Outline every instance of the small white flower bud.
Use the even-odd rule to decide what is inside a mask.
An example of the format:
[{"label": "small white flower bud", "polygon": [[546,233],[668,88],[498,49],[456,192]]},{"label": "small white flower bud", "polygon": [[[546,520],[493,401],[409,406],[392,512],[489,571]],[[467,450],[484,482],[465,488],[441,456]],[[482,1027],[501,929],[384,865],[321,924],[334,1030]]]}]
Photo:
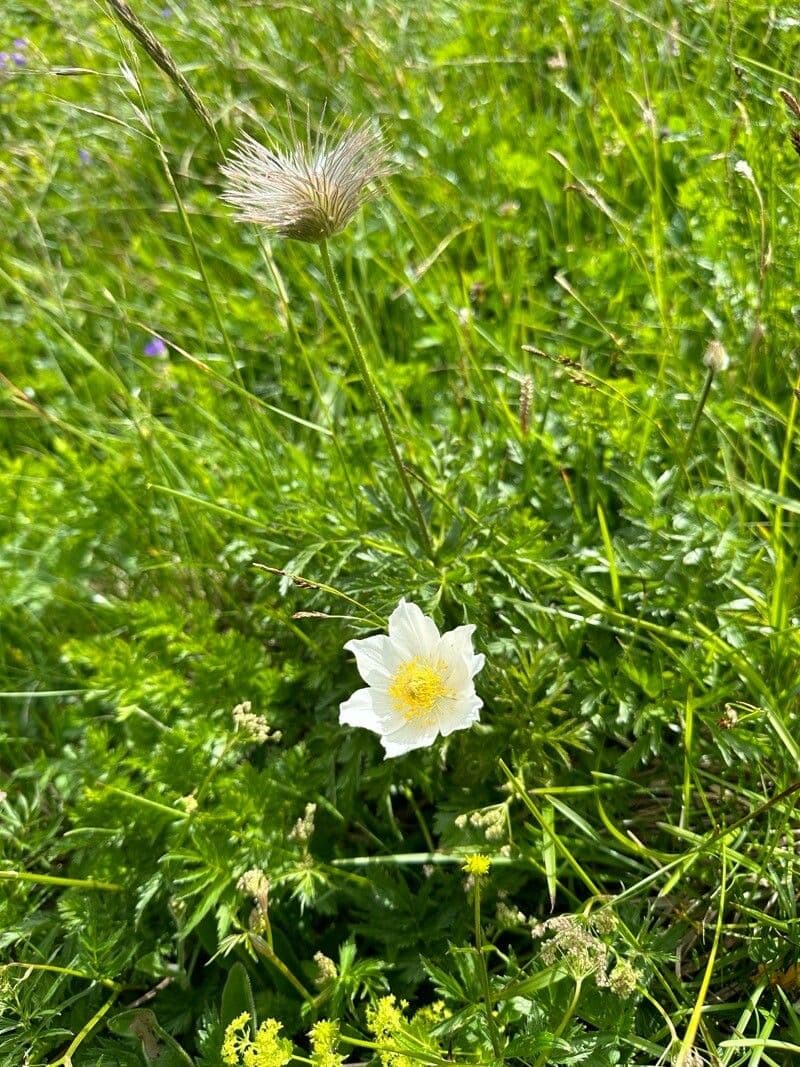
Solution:
[{"label": "small white flower bud", "polygon": [[314,954],[314,961],[317,967],[317,972],[314,981],[318,988],[326,985],[338,977],[338,970],[333,960],[320,951]]},{"label": "small white flower bud", "polygon": [[608,977],[608,988],[616,995],[622,999],[628,999],[636,988],[640,975],[627,960],[619,959]]},{"label": "small white flower bud", "polygon": [[314,819],[317,805],[313,803],[306,804],[304,815],[297,820],[293,828],[288,835],[289,840],[295,841],[302,844],[307,844],[314,832]]}]

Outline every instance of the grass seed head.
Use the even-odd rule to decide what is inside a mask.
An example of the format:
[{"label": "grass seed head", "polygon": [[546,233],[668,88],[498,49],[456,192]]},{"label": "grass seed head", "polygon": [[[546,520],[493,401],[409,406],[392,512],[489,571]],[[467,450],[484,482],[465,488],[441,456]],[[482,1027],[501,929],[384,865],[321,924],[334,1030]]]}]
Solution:
[{"label": "grass seed head", "polygon": [[527,436],[530,428],[530,413],[533,388],[533,383],[532,379],[528,374],[521,379],[520,388],[519,405],[518,409],[520,430],[523,436]]}]

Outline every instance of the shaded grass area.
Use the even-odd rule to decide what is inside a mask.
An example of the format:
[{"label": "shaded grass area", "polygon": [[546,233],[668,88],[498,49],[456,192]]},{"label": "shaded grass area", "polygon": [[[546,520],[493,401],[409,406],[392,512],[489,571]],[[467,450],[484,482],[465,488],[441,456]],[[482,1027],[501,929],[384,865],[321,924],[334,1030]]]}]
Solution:
[{"label": "shaded grass area", "polygon": [[[218,198],[220,149],[186,99],[103,5],[9,2],[0,13],[0,50],[25,37],[25,63],[0,74],[0,447],[0,580],[2,943],[3,974],[2,1063],[50,1063],[99,1064],[139,1064],[148,1046],[105,1026],[110,1015],[156,989],[147,1006],[197,1064],[220,1064],[222,992],[236,959],[247,965],[259,1019],[276,1016],[302,1052],[314,1017],[338,1018],[349,1035],[369,1039],[365,1008],[390,991],[418,1012],[441,998],[444,1017],[418,1017],[428,1055],[470,1062],[648,1064],[695,1049],[722,1065],[792,1063],[800,1051],[797,993],[797,494],[798,160],[779,88],[797,91],[797,28],[789,14],[757,3],[390,4],[135,4],[208,110],[223,151],[240,131],[277,133],[293,113],[377,116],[402,169],[331,250],[432,534],[436,558],[428,560],[347,347],[315,249],[238,228]],[[343,642],[379,629],[401,596],[417,601],[445,627],[472,621],[488,665],[479,678],[483,724],[424,751],[384,763],[375,737],[337,725],[338,704],[359,684]],[[636,990],[624,999],[547,965],[526,921],[590,906],[618,916],[607,949],[637,969]],[[251,867],[268,872],[274,953],[309,998],[251,944],[248,901],[236,882]],[[459,857],[478,848],[495,859],[480,900],[492,1028]],[[246,698],[283,738],[259,747],[232,733],[231,708]],[[732,367],[713,379],[692,439],[709,339],[725,344]],[[289,836],[308,802],[317,805],[311,839]],[[337,962],[337,978],[315,987],[316,952]],[[162,359],[144,354],[154,335],[168,346]]]}]

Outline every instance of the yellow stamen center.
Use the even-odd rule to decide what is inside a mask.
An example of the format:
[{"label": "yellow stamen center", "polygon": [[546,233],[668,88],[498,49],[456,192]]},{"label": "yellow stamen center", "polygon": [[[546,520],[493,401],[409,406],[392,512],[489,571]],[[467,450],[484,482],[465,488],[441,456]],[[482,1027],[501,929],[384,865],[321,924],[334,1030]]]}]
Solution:
[{"label": "yellow stamen center", "polygon": [[440,660],[431,660],[421,657],[414,657],[400,665],[391,682],[388,691],[397,710],[409,721],[430,720],[443,700],[453,697],[455,692],[446,684],[447,666]]}]

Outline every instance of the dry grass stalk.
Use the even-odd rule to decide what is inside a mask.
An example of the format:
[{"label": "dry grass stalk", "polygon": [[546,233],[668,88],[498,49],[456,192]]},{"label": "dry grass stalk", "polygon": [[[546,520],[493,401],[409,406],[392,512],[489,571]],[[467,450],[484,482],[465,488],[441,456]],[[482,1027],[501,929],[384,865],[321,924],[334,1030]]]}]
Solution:
[{"label": "dry grass stalk", "polygon": [[108,0],[112,13],[135,38],[157,66],[174,83],[211,134],[219,147],[219,142],[214,122],[207,108],[180,70],[170,54],[147,27],[137,17],[125,0]]}]

